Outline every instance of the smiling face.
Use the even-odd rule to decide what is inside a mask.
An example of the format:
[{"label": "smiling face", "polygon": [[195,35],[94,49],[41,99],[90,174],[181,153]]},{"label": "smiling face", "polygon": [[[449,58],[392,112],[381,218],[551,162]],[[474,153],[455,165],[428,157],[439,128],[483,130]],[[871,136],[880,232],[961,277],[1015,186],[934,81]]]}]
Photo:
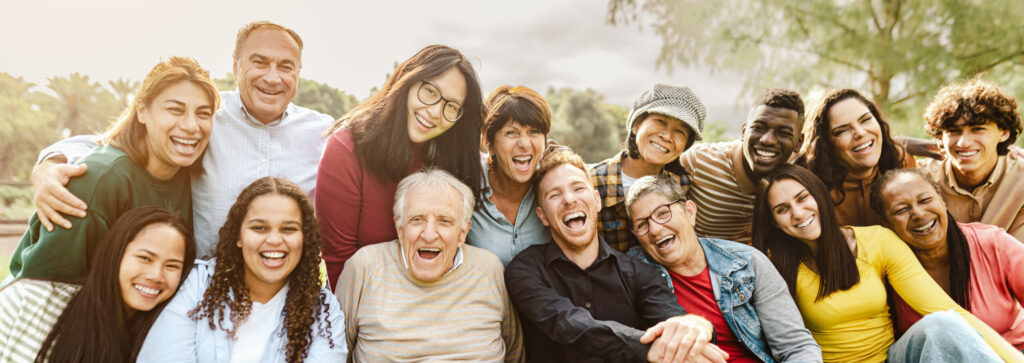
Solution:
[{"label": "smiling face", "polygon": [[653,113],[646,115],[643,120],[636,124],[633,131],[636,135],[636,144],[642,160],[655,165],[665,165],[675,161],[686,148],[691,133],[689,128],[680,120],[673,117],[659,114]]},{"label": "smiling face", "polygon": [[[430,140],[442,134],[453,126],[455,122],[447,120],[443,114],[446,101],[454,102],[460,105],[464,105],[467,93],[467,81],[461,72],[455,67],[451,67],[435,79],[429,81],[424,91],[420,88],[426,82],[418,82],[409,88],[409,93],[407,97],[407,126],[410,141],[414,143],[422,143]],[[426,92],[425,96],[435,97],[440,96],[441,100],[431,105],[427,105],[420,101],[421,96],[417,94],[421,92]],[[433,95],[433,92],[439,92],[439,95]]]},{"label": "smiling face", "polygon": [[298,44],[287,32],[277,29],[259,29],[251,32],[241,46],[238,59],[233,62],[233,72],[238,85],[240,97],[247,112],[259,121],[265,124],[279,119],[288,105],[296,95],[301,61],[301,53]]},{"label": "smiling face", "polygon": [[834,104],[828,111],[829,119],[829,136],[833,144],[833,152],[839,161],[847,170],[850,175],[856,177],[867,177],[877,165],[882,152],[882,131],[878,121],[863,102],[855,98],[848,98]]},{"label": "smiling face", "polygon": [[168,87],[159,94],[147,105],[140,103],[137,107],[138,119],[146,128],[146,144],[148,151],[146,170],[156,178],[167,179],[173,176],[180,168],[192,165],[206,149],[212,129],[212,119],[214,111],[213,101],[202,87],[189,81],[181,81]]},{"label": "smiling face", "polygon": [[928,250],[945,243],[948,219],[947,210],[942,199],[930,183],[914,173],[902,173],[890,181],[882,192],[885,217],[888,226],[915,250]]},{"label": "smiling face", "polygon": [[597,228],[599,222],[600,194],[591,186],[586,172],[570,164],[561,164],[549,170],[538,185],[538,192],[540,204],[537,208],[538,217],[544,225],[550,227],[553,239],[562,250],[581,251],[593,245],[598,243]]},{"label": "smiling face", "polygon": [[782,179],[775,182],[768,191],[768,203],[771,209],[774,224],[786,234],[798,239],[809,245],[814,245],[821,234],[821,225],[819,219],[819,211],[817,202],[804,185],[793,179]]},{"label": "smiling face", "polygon": [[417,187],[407,192],[402,216],[395,216],[396,227],[404,256],[413,277],[421,281],[429,282],[438,280],[453,267],[457,251],[464,243],[469,228],[462,211],[462,196],[452,188],[441,190],[427,190],[427,187]]},{"label": "smiling face", "polygon": [[511,119],[500,129],[495,133],[494,140],[488,147],[490,153],[495,156],[497,171],[501,173],[507,178],[515,182],[524,184],[530,182],[545,146],[546,136],[537,128],[521,124]]},{"label": "smiling face", "polygon": [[181,279],[185,253],[185,238],[176,228],[163,223],[157,223],[144,227],[126,247],[119,268],[119,285],[125,309],[129,314],[139,311],[148,311],[172,296],[176,291]]},{"label": "smiling face", "polygon": [[752,180],[759,180],[780,165],[785,164],[801,141],[801,135],[802,121],[795,110],[764,105],[759,105],[751,111],[748,122],[743,129],[743,157]]},{"label": "smiling face", "polygon": [[967,125],[966,120],[961,119],[948,128],[942,130],[941,143],[943,149],[952,163],[955,172],[965,175],[988,175],[995,167],[998,158],[997,147],[999,143],[1009,139],[1010,131],[1002,130],[992,121],[978,125]]},{"label": "smiling face", "polygon": [[243,220],[237,245],[241,250],[245,268],[245,282],[253,296],[272,296],[282,288],[302,257],[303,243],[302,218],[300,207],[294,199],[280,194],[265,194],[253,199]]},{"label": "smiling face", "polygon": [[[696,211],[696,205],[691,201],[673,203],[661,193],[649,193],[637,199],[630,207],[630,215],[634,217],[632,222],[635,228],[641,223],[647,224],[648,230],[646,234],[637,237],[643,249],[650,256],[658,263],[671,269],[682,264],[700,248],[696,234],[694,230]],[[657,223],[654,219],[665,213],[671,214],[671,218],[664,223]]]}]

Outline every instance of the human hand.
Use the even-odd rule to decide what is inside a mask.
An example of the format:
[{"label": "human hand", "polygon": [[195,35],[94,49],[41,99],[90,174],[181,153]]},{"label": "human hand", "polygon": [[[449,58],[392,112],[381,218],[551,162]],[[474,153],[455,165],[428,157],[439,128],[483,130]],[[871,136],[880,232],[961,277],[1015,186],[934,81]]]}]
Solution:
[{"label": "human hand", "polygon": [[[922,157],[926,157],[938,160],[943,160],[944,156],[938,144],[934,141],[910,137],[899,137],[899,141],[901,142],[907,153],[913,156]],[[1020,155],[1024,158],[1024,152]]]},{"label": "human hand", "polygon": [[83,175],[88,167],[84,165],[68,165],[59,160],[47,159],[37,165],[32,171],[31,180],[34,190],[34,200],[37,210],[37,216],[44,227],[49,231],[53,231],[53,224],[57,224],[67,229],[71,229],[71,222],[60,213],[83,218],[86,214],[87,205],[65,187],[71,178]]},{"label": "human hand", "polygon": [[648,352],[647,360],[654,362],[701,362],[706,361],[724,363],[727,355],[716,346],[708,343],[712,335],[713,328],[707,320],[695,315],[685,315],[671,318],[656,325],[647,330],[641,338],[641,342],[645,344],[654,342]]},{"label": "human hand", "polygon": [[1009,159],[1014,160],[1024,160],[1024,148],[1019,147],[1015,145],[1009,145],[1007,155]]}]

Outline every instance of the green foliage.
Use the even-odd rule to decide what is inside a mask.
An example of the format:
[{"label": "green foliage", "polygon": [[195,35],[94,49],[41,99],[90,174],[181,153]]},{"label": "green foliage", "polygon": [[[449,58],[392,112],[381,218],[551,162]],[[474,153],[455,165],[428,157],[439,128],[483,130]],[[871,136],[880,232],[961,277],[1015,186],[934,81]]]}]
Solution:
[{"label": "green foliage", "polygon": [[0,184],[0,220],[27,220],[35,210],[32,200],[33,196],[31,187],[4,185]]},{"label": "green foliage", "polygon": [[26,180],[33,165],[38,151],[50,143],[58,139],[60,135],[55,131],[56,116],[52,109],[46,106],[52,102],[52,97],[32,90],[33,84],[0,71],[0,180]]},{"label": "green foliage", "polygon": [[119,102],[111,92],[104,88],[99,83],[91,81],[88,76],[82,75],[76,72],[67,77],[54,77],[48,78],[48,87],[57,96],[51,99],[47,106],[58,112],[56,125],[58,132],[67,133],[74,135],[97,133],[105,130],[121,110]]},{"label": "green foliage", "polygon": [[862,90],[888,114],[896,129],[911,135],[921,135],[921,114],[941,85],[960,79],[980,76],[1018,95],[1024,95],[1024,79],[1018,76],[1024,71],[1024,37],[1018,36],[1024,25],[1024,4],[1017,0],[880,0],[858,1],[809,0],[768,0],[753,2],[746,0],[703,1],[699,0],[610,0],[608,18],[611,23],[646,23],[664,42],[658,64],[669,69],[676,65],[710,67],[713,71],[728,70],[746,74],[746,91],[754,92],[765,87],[791,87],[806,93],[828,87],[850,87]]},{"label": "green foliage", "polygon": [[702,138],[701,142],[708,143],[728,141],[733,139],[730,134],[731,130],[728,122],[722,121],[715,122],[709,122],[705,124],[705,128],[701,134]]},{"label": "green foliage", "polygon": [[340,118],[350,110],[358,103],[358,99],[354,96],[346,93],[328,85],[302,78],[299,81],[297,94],[293,102],[298,105],[312,109],[333,116],[331,117]]},{"label": "green foliage", "polygon": [[552,88],[548,89],[546,97],[552,110],[552,123],[551,130],[548,136],[563,145],[569,146],[589,163],[597,162],[611,156],[620,150],[620,145],[625,134],[620,135],[620,129],[624,128],[626,113],[621,107],[605,104],[603,96],[593,90],[589,89],[582,91],[565,88],[558,89]]},{"label": "green foliage", "polygon": [[214,83],[219,91],[232,91],[237,88],[237,84],[235,79],[233,73],[226,73],[223,78],[213,78]]}]

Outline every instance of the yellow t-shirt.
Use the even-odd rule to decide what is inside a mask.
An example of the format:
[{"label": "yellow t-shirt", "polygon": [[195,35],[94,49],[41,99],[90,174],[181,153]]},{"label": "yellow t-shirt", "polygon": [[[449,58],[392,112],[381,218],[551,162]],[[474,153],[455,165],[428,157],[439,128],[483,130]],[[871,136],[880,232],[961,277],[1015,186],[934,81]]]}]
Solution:
[{"label": "yellow t-shirt", "polygon": [[835,292],[815,303],[821,277],[802,264],[799,269],[797,278],[796,301],[806,325],[821,347],[824,361],[829,362],[884,362],[890,345],[894,343],[892,323],[882,277],[886,277],[895,291],[908,302],[910,306],[923,315],[937,311],[954,310],[966,319],[969,324],[980,332],[986,341],[1007,362],[1024,361],[1024,356],[989,327],[954,302],[931,278],[917,260],[907,245],[891,230],[878,226],[853,227],[858,248],[856,262],[860,275],[860,282],[847,290]]}]

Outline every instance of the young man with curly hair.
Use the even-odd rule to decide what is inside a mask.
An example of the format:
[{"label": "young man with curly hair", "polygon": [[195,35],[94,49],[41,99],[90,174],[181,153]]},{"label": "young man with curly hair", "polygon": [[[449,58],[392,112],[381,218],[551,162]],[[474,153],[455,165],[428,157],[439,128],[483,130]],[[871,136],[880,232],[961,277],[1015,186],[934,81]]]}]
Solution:
[{"label": "young man with curly hair", "polygon": [[1022,124],[1016,101],[1013,97],[1003,93],[995,86],[976,79],[944,86],[925,112],[926,131],[938,142],[946,160],[922,160],[922,167],[940,187],[940,191],[950,212],[958,222],[980,222],[1001,227],[1019,240],[1024,240],[1024,186],[1016,182],[1024,177],[1024,160],[1006,157],[1009,149],[1021,132]]}]

